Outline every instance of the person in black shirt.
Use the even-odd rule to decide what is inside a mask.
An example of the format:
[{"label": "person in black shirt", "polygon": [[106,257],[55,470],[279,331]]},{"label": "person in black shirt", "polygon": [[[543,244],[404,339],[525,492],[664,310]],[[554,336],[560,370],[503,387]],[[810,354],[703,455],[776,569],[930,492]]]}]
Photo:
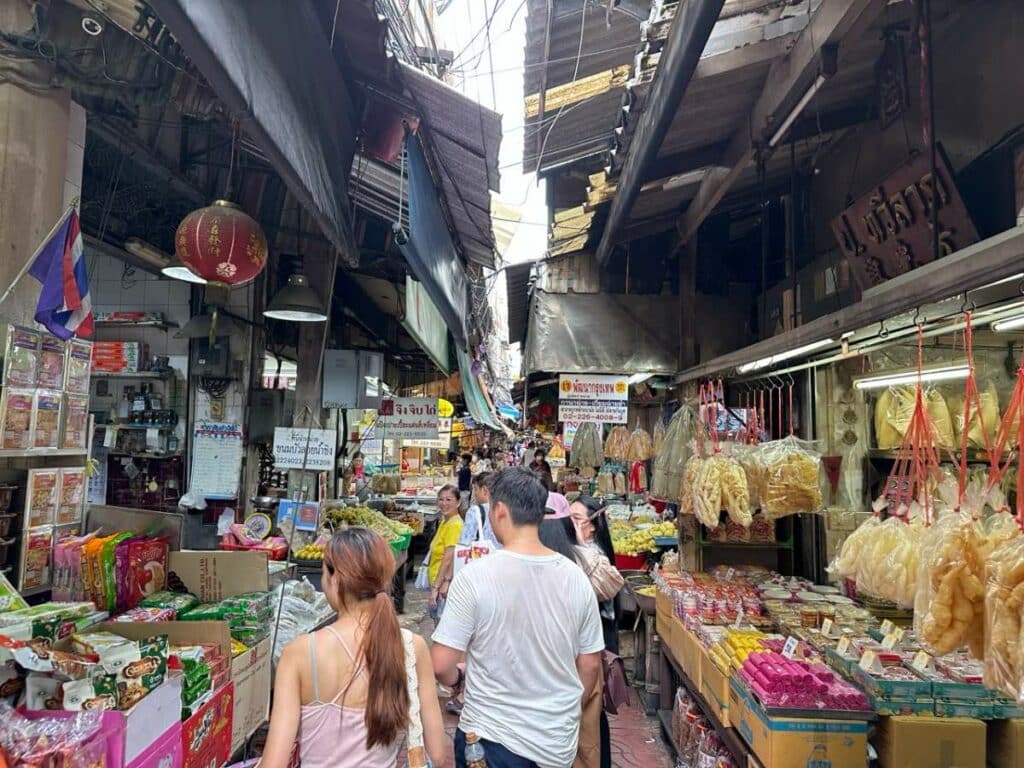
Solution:
[{"label": "person in black shirt", "polygon": [[472,472],[471,465],[473,456],[468,453],[462,455],[462,463],[457,473],[458,487],[464,509],[471,495],[472,487]]}]

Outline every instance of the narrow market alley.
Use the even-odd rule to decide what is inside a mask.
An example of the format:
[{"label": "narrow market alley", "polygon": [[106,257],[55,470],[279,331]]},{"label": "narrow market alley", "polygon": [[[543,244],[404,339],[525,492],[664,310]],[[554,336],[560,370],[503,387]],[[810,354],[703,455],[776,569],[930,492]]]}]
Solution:
[{"label": "narrow market alley", "polygon": [[[616,716],[610,717],[613,768],[673,768],[674,764],[656,718],[647,717],[640,707],[634,692],[628,709]],[[405,612],[399,616],[401,626],[417,633],[428,639],[433,631],[433,622],[427,615],[427,592],[410,589],[406,594]],[[631,671],[633,658],[628,649],[632,648],[632,632],[622,632],[621,639],[627,670]],[[452,738],[458,724],[458,716],[444,711],[446,730]],[[452,768],[455,756],[451,755],[445,765],[436,768]],[[404,755],[398,768],[405,768]]]}]

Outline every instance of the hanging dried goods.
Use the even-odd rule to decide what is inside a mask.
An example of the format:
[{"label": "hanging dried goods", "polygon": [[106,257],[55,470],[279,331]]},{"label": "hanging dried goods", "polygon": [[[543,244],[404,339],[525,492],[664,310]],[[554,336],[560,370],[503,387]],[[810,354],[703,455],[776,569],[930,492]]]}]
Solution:
[{"label": "hanging dried goods", "polygon": [[665,441],[666,431],[666,427],[663,419],[659,418],[653,429],[652,436],[652,457],[656,457],[660,454]]},{"label": "hanging dried goods", "polygon": [[914,603],[918,571],[918,554],[924,525],[917,517],[909,522],[893,517],[884,521],[872,516],[847,537],[829,571],[837,576],[854,580],[858,593],[887,600],[902,608],[910,608]]},{"label": "hanging dried goods", "polygon": [[652,493],[656,498],[671,501],[680,501],[685,470],[692,451],[693,429],[693,411],[685,405],[674,414],[665,431],[664,443],[655,456],[652,485]]},{"label": "hanging dried goods", "polygon": [[651,458],[653,451],[652,441],[650,435],[638,425],[631,433],[627,449],[626,459],[631,462],[645,461]]},{"label": "hanging dried goods", "polygon": [[820,511],[822,507],[822,498],[820,486],[820,455],[806,448],[797,438],[790,437],[761,446],[761,456],[765,469],[765,481],[760,495],[761,509],[767,518],[773,519],[787,515]]},{"label": "hanging dried goods", "polygon": [[610,432],[606,440],[604,447],[604,452],[606,459],[619,462],[623,462],[627,461],[630,438],[630,434],[627,428],[623,425],[616,425]]},{"label": "hanging dried goods", "polygon": [[571,458],[574,465],[578,467],[597,467],[602,465],[605,459],[602,438],[602,431],[601,426],[594,422],[584,422],[579,427],[573,440],[571,451]]}]

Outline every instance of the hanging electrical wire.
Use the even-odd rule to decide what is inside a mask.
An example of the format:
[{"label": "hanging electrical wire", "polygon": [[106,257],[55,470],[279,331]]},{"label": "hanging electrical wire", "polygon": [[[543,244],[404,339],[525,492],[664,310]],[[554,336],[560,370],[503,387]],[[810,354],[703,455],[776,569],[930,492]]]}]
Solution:
[{"label": "hanging electrical wire", "polygon": [[[568,84],[574,83],[578,77],[585,34],[585,29],[587,5],[586,0],[580,6],[581,17],[579,39],[576,58],[572,77]],[[535,172],[539,173],[548,141],[559,119],[566,109],[566,105],[563,103],[546,133],[537,158]]]}]

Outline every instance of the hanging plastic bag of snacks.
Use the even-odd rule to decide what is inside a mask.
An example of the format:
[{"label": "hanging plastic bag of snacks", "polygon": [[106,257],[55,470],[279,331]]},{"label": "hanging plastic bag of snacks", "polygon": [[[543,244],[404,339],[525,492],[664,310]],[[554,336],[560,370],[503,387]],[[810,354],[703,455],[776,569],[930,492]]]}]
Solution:
[{"label": "hanging plastic bag of snacks", "polygon": [[673,416],[665,432],[664,442],[655,457],[651,493],[656,498],[669,501],[680,501],[685,469],[693,449],[694,425],[693,410],[684,404]]},{"label": "hanging plastic bag of snacks", "polygon": [[629,450],[630,434],[626,426],[622,425],[616,425],[610,432],[605,442],[604,449],[604,453],[607,460],[619,462],[626,462]]},{"label": "hanging plastic bag of snacks", "polygon": [[649,460],[653,454],[653,447],[650,435],[643,429],[638,424],[630,435],[626,459],[631,462],[641,462]]},{"label": "hanging plastic bag of snacks", "polygon": [[663,418],[659,418],[652,431],[652,457],[655,458],[660,454],[665,441],[666,427]]},{"label": "hanging plastic bag of snacks", "polygon": [[600,467],[605,461],[601,426],[594,422],[584,422],[579,427],[574,437],[571,449],[571,460],[574,465],[581,468],[586,467]]},{"label": "hanging plastic bag of snacks", "polygon": [[808,448],[806,444],[791,436],[786,438],[759,446],[760,459],[764,467],[764,485],[760,494],[761,509],[767,518],[774,519],[788,515],[821,511],[822,503],[820,471],[821,467],[820,454]]}]

